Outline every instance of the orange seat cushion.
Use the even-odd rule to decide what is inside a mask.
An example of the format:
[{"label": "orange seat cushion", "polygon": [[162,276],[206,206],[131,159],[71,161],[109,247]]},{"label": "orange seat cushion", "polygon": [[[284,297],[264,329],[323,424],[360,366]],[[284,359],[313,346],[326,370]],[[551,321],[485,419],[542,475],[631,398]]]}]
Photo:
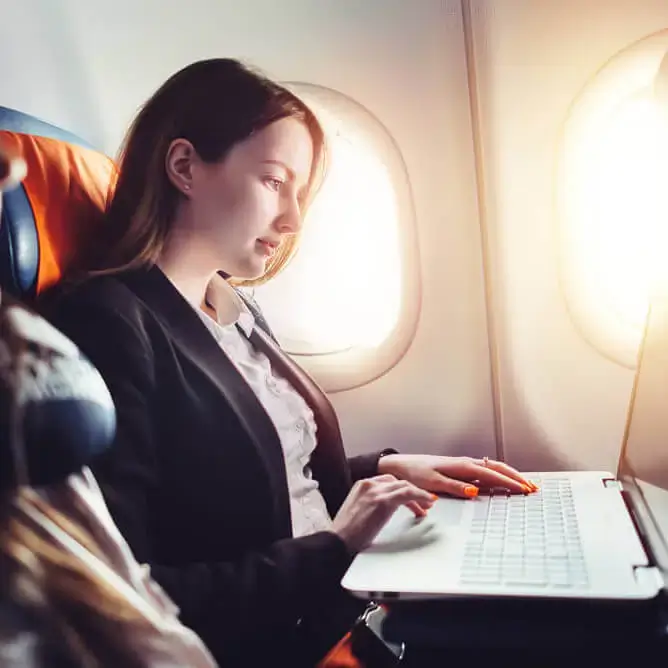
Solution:
[{"label": "orange seat cushion", "polygon": [[95,233],[106,207],[115,166],[111,158],[99,152],[59,140],[32,135],[0,131],[0,141],[21,153],[27,164],[28,172],[22,184],[32,209],[39,243],[39,263],[37,281],[37,293],[54,284],[70,269],[78,254],[84,249]]}]

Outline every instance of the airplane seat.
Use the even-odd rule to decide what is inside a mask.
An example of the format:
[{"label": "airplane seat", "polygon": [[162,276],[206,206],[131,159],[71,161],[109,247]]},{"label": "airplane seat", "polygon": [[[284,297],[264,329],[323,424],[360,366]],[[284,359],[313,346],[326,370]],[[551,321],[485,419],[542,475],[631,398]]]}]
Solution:
[{"label": "airplane seat", "polygon": [[19,186],[3,194],[2,216],[0,227],[0,285],[16,297],[29,303],[44,289],[56,283],[70,266],[95,232],[96,223],[106,206],[110,183],[114,172],[114,163],[109,157],[75,135],[20,111],[0,106],[0,142],[21,154],[27,163],[27,175]]},{"label": "airplane seat", "polygon": [[[74,135],[24,113],[0,106],[0,143],[12,153],[21,155],[27,164],[27,173],[19,185],[2,193],[0,231],[0,287],[22,303],[30,303],[40,291],[57,282],[74,258],[77,250],[95,228],[95,217],[104,210],[113,168],[111,159]],[[25,407],[27,422],[24,433],[30,479],[37,484],[46,484],[77,469],[82,451],[90,454],[106,447],[111,441],[115,425],[115,411],[106,387],[101,378],[94,382],[97,372],[89,369],[74,344],[34,313],[3,303],[0,310],[3,332],[12,332],[11,340],[26,340],[43,349],[52,349],[58,353],[47,361],[41,358],[31,361],[28,366],[42,369],[32,385],[26,381],[24,395],[29,396],[32,387],[39,389],[40,377],[64,375],[55,385],[63,390],[38,393]],[[63,389],[75,383],[86,385],[70,394]],[[80,368],[78,376],[69,378],[67,370],[78,364]],[[98,389],[90,401],[82,400],[93,386]],[[31,354],[32,348],[27,346],[25,355]],[[51,446],[45,450],[41,445],[46,442]]]}]

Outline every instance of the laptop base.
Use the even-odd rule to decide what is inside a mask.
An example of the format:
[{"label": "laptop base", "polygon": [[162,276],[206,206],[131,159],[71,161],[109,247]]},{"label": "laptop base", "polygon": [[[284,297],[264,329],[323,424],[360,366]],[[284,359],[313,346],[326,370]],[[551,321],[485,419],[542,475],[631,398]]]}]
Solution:
[{"label": "laptop base", "polygon": [[660,573],[650,564],[619,485],[608,472],[579,471],[528,474],[542,483],[541,492],[526,497],[495,494],[468,500],[441,497],[425,518],[418,520],[405,508],[399,508],[371,545],[356,557],[342,581],[342,586],[355,596],[380,601],[396,599],[415,600],[475,597],[537,599],[643,600],[653,598],[663,585]]}]

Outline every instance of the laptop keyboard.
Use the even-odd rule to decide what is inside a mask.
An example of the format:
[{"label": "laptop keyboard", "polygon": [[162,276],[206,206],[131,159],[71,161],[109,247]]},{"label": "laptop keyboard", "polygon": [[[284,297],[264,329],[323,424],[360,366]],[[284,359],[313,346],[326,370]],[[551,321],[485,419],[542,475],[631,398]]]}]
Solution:
[{"label": "laptop keyboard", "polygon": [[589,585],[570,481],[567,477],[535,480],[541,489],[537,493],[526,495],[509,495],[505,493],[495,493],[477,498],[470,534],[466,544],[460,579],[461,585],[491,585],[531,587],[585,588]]}]

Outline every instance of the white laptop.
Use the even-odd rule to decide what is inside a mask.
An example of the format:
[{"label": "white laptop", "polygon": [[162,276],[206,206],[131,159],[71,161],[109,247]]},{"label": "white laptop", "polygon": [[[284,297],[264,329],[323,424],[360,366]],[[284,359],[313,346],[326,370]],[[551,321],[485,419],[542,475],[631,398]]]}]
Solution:
[{"label": "white laptop", "polygon": [[625,600],[652,599],[668,586],[668,306],[654,305],[648,314],[616,477],[609,473],[589,471],[536,473],[526,474],[542,488],[539,492],[523,497],[494,492],[471,500],[439,498],[426,517],[418,521],[406,507],[399,508],[369,548],[357,555],[342,581],[342,586],[356,596],[376,600],[460,597],[516,597]]}]

